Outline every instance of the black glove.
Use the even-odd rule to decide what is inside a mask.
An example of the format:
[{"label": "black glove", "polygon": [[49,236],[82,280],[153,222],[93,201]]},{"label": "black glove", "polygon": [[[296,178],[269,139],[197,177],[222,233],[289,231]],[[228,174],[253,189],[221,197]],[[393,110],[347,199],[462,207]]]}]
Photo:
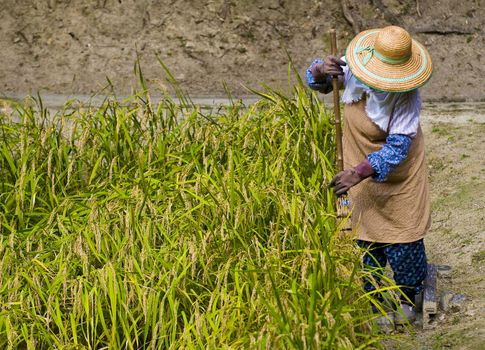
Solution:
[{"label": "black glove", "polygon": [[339,196],[346,193],[352,187],[356,185],[366,178],[374,174],[375,173],[367,159],[357,166],[340,172],[333,177],[330,183],[330,187],[334,187],[335,194]]},{"label": "black glove", "polygon": [[315,65],[311,67],[311,72],[314,78],[315,82],[320,82],[325,80],[326,76],[331,75],[329,76],[333,76],[344,75],[342,67],[346,65],[344,61],[334,56],[327,56],[323,63]]}]

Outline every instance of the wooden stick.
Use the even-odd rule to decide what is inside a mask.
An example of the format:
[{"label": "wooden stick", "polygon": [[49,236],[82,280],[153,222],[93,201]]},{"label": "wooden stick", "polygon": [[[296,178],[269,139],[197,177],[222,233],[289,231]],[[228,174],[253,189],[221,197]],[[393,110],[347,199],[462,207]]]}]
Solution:
[{"label": "wooden stick", "polygon": [[[337,171],[339,172],[343,170],[343,157],[342,138],[341,119],[340,112],[338,78],[336,74],[332,79],[334,109],[336,136],[337,165]],[[337,52],[336,31],[332,29],[330,32],[331,46],[332,55],[336,56]]]},{"label": "wooden stick", "polygon": [[[336,168],[337,172],[344,171],[342,136],[341,120],[338,76],[336,74],[332,79],[334,109],[334,111],[336,134],[336,153],[337,157],[336,164]],[[341,228],[341,232],[352,230],[351,224],[349,216],[350,212],[350,202],[346,194],[338,196],[336,206],[338,219],[342,220],[346,220]],[[331,49],[332,55],[337,56],[337,48],[336,31],[332,29],[330,32]]]}]

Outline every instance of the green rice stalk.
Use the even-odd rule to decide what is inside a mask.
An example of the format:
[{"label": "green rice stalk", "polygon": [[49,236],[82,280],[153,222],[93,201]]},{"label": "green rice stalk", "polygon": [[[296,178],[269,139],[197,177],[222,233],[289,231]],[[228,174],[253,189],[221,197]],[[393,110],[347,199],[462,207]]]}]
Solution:
[{"label": "green rice stalk", "polygon": [[[253,92],[261,99],[249,106],[230,97],[230,104],[207,109],[195,104],[177,87],[177,101],[166,95],[154,103],[137,62],[141,91],[123,102],[109,97],[99,106],[78,106],[69,100],[64,108],[52,115],[43,105],[40,97],[11,106],[10,112],[0,112],[0,271],[0,347],[7,349],[29,348],[42,349],[191,349],[240,348],[263,349],[351,349],[367,344],[378,348],[382,335],[377,333],[369,307],[375,300],[362,289],[361,253],[350,238],[340,237],[333,207],[334,195],[327,185],[335,170],[334,132],[332,118],[318,98],[299,82],[289,95],[268,88]],[[170,81],[175,81],[161,61]],[[390,282],[383,288],[396,289]]]}]

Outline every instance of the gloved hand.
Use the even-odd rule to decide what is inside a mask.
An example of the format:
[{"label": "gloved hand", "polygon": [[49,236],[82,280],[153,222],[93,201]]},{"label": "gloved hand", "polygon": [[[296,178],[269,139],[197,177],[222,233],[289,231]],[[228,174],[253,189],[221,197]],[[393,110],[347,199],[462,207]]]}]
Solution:
[{"label": "gloved hand", "polygon": [[335,175],[330,182],[330,186],[334,188],[335,193],[339,196],[346,193],[350,188],[356,185],[366,178],[374,174],[375,173],[367,159],[355,167],[342,171]]},{"label": "gloved hand", "polygon": [[334,56],[327,56],[323,63],[318,64],[314,64],[310,69],[315,81],[317,82],[325,80],[327,75],[333,76],[338,75],[344,75],[343,70],[341,66],[345,66],[346,64],[344,61]]},{"label": "gloved hand", "polygon": [[353,186],[354,186],[364,179],[356,172],[354,168],[350,168],[340,172],[333,177],[330,183],[330,187],[334,187],[334,191],[336,195],[340,195],[344,194]]}]

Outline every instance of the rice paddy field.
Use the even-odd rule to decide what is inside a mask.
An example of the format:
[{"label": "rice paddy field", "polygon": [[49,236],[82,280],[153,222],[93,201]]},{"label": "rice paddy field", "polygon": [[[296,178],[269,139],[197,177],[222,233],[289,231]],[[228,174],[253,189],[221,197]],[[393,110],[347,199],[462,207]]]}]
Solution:
[{"label": "rice paddy field", "polygon": [[340,235],[333,207],[335,198],[328,184],[334,172],[334,132],[331,112],[300,83],[287,95],[269,89],[255,92],[259,100],[247,106],[239,100],[210,109],[202,108],[178,91],[177,102],[167,95],[155,103],[145,89],[122,101],[109,97],[99,106],[80,105],[68,100],[60,111],[49,113],[39,97],[21,103],[5,101],[0,117],[0,349],[338,349],[381,348],[380,340],[387,335],[379,334],[369,309],[373,299],[361,289],[360,253],[349,238]]}]

